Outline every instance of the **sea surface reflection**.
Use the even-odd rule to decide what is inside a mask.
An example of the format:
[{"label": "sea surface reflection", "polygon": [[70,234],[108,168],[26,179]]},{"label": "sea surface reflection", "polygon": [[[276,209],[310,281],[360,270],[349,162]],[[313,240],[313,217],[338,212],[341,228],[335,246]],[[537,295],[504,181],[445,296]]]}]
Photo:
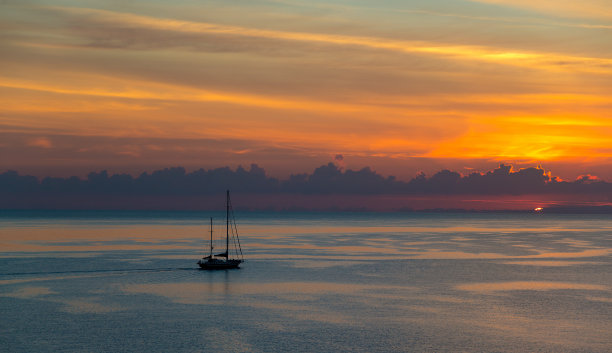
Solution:
[{"label": "sea surface reflection", "polygon": [[207,248],[207,218],[198,213],[116,214],[105,212],[52,215],[3,214],[0,218],[0,305],[1,345],[11,352],[88,351],[284,352],[288,351],[405,352],[526,352],[612,352],[612,220],[602,215],[485,214],[239,213],[238,225],[247,261],[240,270],[206,272],[198,269],[195,263]]}]

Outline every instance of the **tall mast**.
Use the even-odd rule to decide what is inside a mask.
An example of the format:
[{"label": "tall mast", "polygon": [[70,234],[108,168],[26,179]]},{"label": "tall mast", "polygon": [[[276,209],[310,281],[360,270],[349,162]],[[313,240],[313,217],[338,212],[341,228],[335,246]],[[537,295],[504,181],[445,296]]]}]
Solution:
[{"label": "tall mast", "polygon": [[229,259],[229,206],[230,208],[229,190],[227,190],[226,193],[226,259],[230,260]]},{"label": "tall mast", "polygon": [[211,216],[210,218],[210,256],[212,259],[213,242],[212,244],[213,226],[213,220]]}]

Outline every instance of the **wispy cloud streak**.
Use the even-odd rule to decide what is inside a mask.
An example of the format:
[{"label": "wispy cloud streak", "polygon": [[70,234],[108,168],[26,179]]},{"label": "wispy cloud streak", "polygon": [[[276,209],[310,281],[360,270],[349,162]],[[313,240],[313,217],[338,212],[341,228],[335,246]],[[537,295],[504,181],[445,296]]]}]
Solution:
[{"label": "wispy cloud streak", "polygon": [[499,64],[551,70],[573,70],[589,72],[612,74],[612,59],[604,58],[571,56],[557,53],[547,53],[509,50],[502,48],[475,46],[451,45],[430,42],[398,40],[387,38],[299,32],[293,32],[224,25],[209,23],[159,18],[94,9],[54,7],[49,10],[80,17],[85,17],[88,22],[98,22],[110,27],[126,28],[135,28],[186,33],[226,35],[287,41],[315,43],[322,43],[331,45],[354,46],[405,53],[422,54],[488,62]]}]

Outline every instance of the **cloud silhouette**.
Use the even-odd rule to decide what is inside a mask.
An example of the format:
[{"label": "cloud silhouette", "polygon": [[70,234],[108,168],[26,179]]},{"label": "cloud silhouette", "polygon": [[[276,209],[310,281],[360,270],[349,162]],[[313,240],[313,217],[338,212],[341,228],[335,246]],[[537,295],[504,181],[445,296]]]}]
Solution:
[{"label": "cloud silhouette", "polygon": [[87,205],[95,205],[97,200],[121,199],[142,200],[162,199],[172,197],[191,197],[220,194],[227,189],[243,194],[364,195],[429,195],[433,196],[454,195],[484,195],[491,196],[539,194],[597,195],[612,195],[612,184],[590,175],[581,176],[576,181],[564,181],[552,176],[540,167],[525,168],[516,171],[510,166],[503,164],[490,172],[465,175],[449,170],[442,170],[428,178],[423,172],[406,182],[391,176],[384,177],[368,167],[358,170],[344,170],[332,162],[315,169],[312,173],[294,174],[282,181],[268,176],[263,168],[253,163],[248,169],[241,167],[234,169],[226,167],[188,172],[182,167],[172,167],[141,174],[137,177],[127,174],[117,174],[109,175],[107,171],[91,172],[86,179],[75,177],[62,178],[54,177],[37,178],[33,176],[20,175],[15,171],[6,171],[0,175],[0,194],[5,202],[0,203],[1,208],[10,208],[15,202],[24,207],[30,202],[32,207],[40,204],[37,200],[45,199],[44,207],[52,207],[66,197],[85,200]]}]

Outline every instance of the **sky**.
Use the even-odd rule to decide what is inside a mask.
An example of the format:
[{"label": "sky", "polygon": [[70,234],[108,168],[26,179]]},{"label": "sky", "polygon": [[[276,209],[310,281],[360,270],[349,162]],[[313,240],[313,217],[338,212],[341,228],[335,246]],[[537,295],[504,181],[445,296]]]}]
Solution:
[{"label": "sky", "polygon": [[93,170],[135,174],[176,165],[191,169],[258,164],[272,177],[285,178],[294,173],[307,173],[332,161],[344,168],[358,170],[364,167],[408,181],[422,171],[430,175],[445,168],[464,174],[489,171],[506,162],[517,168],[541,166],[559,178],[572,181],[587,173],[612,182],[612,8],[607,0],[569,0],[291,1],[188,1],[3,0],[0,5],[0,169],[40,176],[85,176]]}]

